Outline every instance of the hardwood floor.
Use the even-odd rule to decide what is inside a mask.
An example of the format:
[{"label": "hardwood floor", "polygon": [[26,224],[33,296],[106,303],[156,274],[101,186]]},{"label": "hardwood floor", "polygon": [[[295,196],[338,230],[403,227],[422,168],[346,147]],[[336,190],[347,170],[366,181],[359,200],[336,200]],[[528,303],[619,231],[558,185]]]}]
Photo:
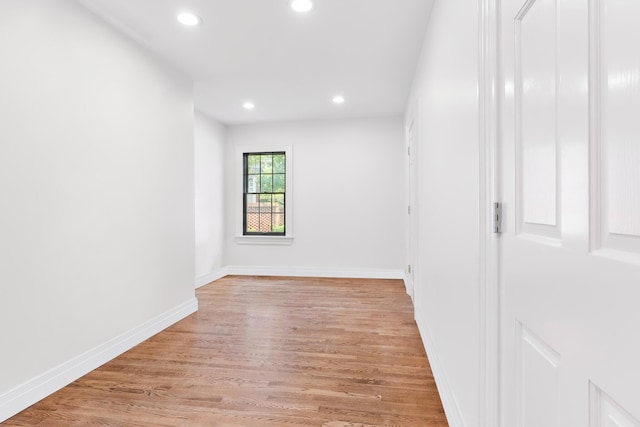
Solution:
[{"label": "hardwood floor", "polygon": [[230,276],[198,289],[199,311],[7,421],[6,426],[59,426],[82,425],[122,426],[211,426],[238,427],[289,426],[356,427],[398,426],[415,427],[448,426],[413,316],[411,303],[400,280],[379,280],[234,277]]}]

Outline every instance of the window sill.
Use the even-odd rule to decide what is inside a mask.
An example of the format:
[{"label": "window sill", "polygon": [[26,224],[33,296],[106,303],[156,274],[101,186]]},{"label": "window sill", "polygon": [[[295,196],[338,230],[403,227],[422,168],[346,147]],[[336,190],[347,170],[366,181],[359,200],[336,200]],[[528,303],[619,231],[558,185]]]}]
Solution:
[{"label": "window sill", "polygon": [[293,245],[293,236],[235,236],[235,240],[236,244],[247,245]]}]

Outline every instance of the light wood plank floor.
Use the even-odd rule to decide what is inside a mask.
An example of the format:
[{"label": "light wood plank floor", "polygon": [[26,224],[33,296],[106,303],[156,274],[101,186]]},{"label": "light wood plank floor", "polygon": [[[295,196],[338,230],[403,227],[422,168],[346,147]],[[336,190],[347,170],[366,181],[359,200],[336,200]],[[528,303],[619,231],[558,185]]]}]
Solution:
[{"label": "light wood plank floor", "polygon": [[7,421],[6,426],[59,426],[82,425],[120,426],[209,426],[240,427],[284,426],[361,427],[393,426],[419,427],[448,426],[413,316],[411,303],[400,280],[315,279],[238,277],[230,276],[198,289],[199,311]]}]

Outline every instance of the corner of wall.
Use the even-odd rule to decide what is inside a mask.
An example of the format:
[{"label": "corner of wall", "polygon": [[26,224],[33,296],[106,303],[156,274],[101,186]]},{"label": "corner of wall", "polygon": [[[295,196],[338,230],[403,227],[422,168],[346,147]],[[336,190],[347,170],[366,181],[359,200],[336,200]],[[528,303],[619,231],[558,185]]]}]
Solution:
[{"label": "corner of wall", "polygon": [[208,274],[196,278],[195,283],[195,288],[197,289],[208,284],[217,280],[229,274],[227,267],[222,267],[215,270]]}]

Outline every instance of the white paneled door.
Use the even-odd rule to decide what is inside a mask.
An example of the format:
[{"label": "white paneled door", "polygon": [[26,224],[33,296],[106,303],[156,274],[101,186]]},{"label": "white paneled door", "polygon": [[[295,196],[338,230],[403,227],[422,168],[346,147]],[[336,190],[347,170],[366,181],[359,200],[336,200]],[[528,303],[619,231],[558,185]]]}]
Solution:
[{"label": "white paneled door", "polygon": [[502,340],[502,426],[512,427],[640,427],[640,219],[640,47],[640,0],[503,0],[501,15],[501,65],[503,82],[501,167],[504,204],[504,231],[501,238]]}]

